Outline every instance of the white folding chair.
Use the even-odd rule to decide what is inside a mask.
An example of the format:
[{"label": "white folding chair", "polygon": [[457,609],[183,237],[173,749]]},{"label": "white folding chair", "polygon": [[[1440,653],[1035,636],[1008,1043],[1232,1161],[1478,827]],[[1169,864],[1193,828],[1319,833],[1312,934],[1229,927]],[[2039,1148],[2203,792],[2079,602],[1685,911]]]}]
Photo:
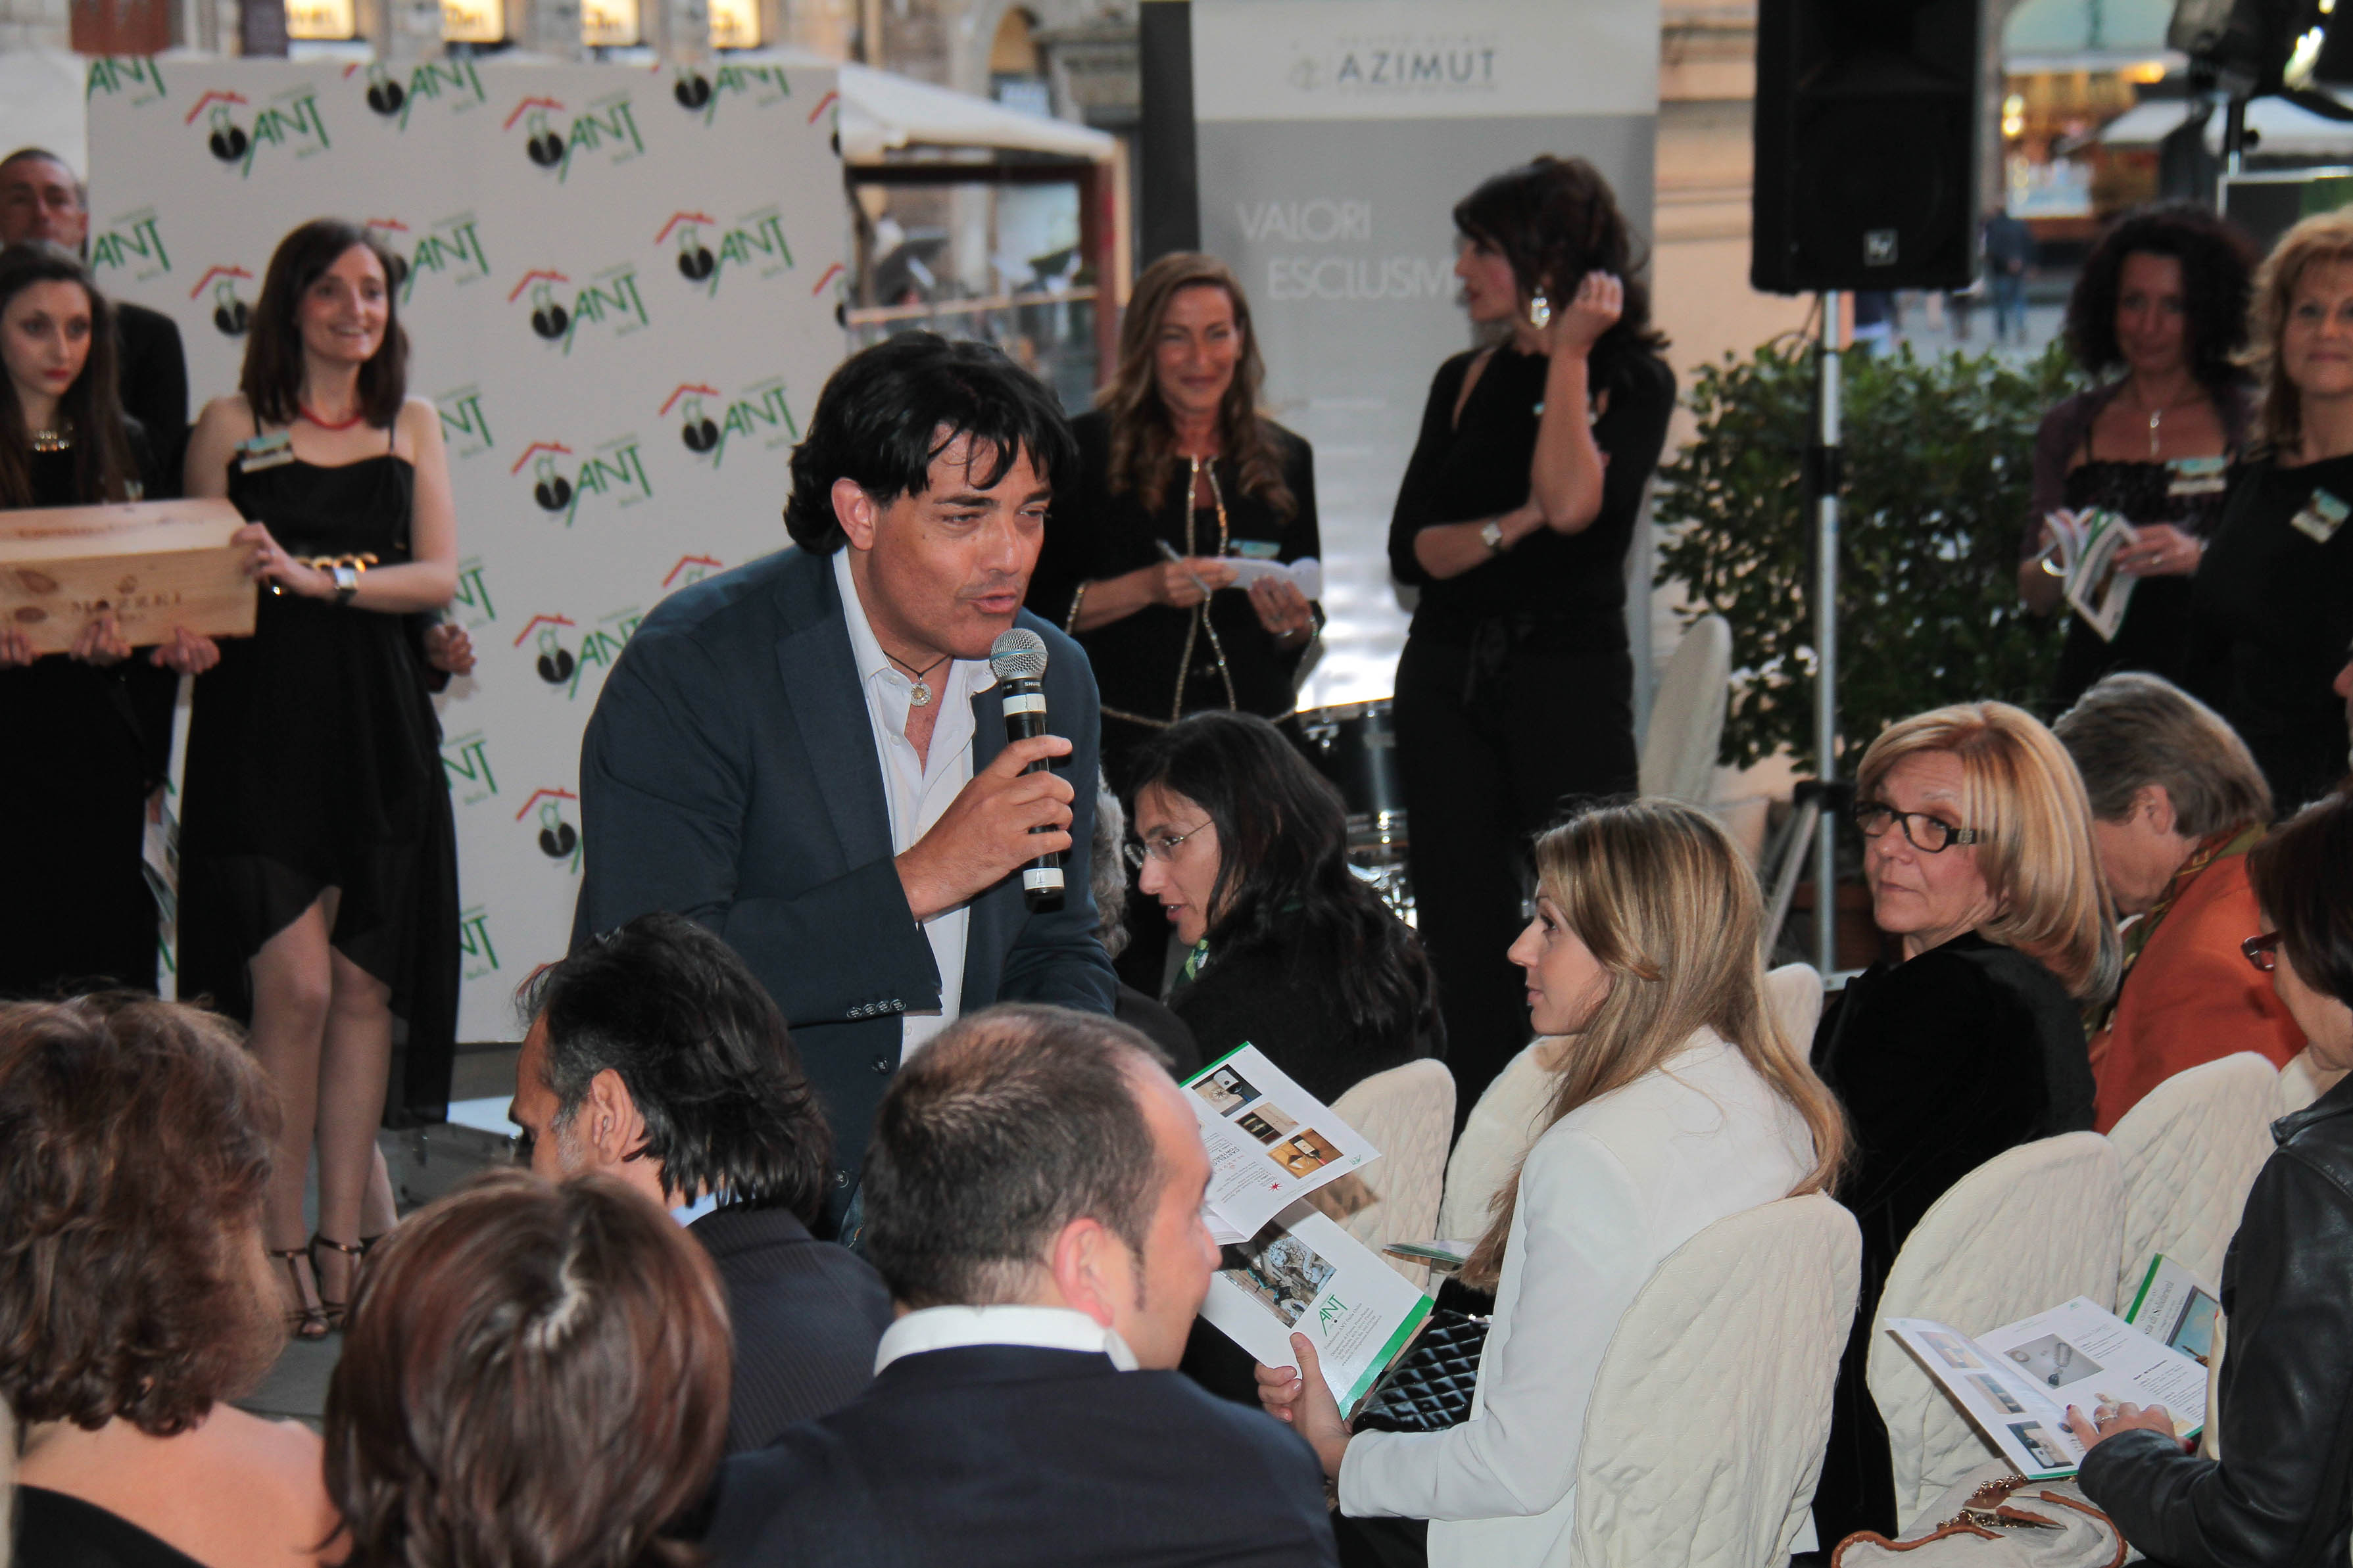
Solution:
[{"label": "white folding chair", "polygon": [[1708,803],[1727,709],[1732,637],[1729,624],[1721,616],[1703,616],[1686,630],[1657,686],[1639,761],[1639,787],[1643,795],[1668,796],[1700,805]]},{"label": "white folding chair", "polygon": [[1903,1347],[1883,1331],[1890,1318],[1928,1318],[1976,1335],[2080,1296],[2112,1304],[2125,1219],[2120,1163],[2109,1141],[2091,1132],[2075,1132],[2018,1146],[1984,1163],[1955,1184],[1921,1218],[1891,1267],[1872,1328],[1865,1381],[1889,1432],[1898,1524],[1906,1527],[1963,1474],[1998,1456]]},{"label": "white folding chair", "polygon": [[2279,1112],[2279,1076],[2265,1057],[2249,1051],[2201,1064],[2163,1080],[2129,1110],[2107,1134],[2120,1162],[2125,1191],[2125,1222],[2116,1296],[2120,1310],[2128,1308],[2152,1253],[2161,1252],[2211,1284],[2218,1281],[2225,1248],[2237,1228],[2248,1190],[2274,1145],[2268,1127]]},{"label": "white folding chair", "polygon": [[1559,1082],[1554,1066],[1565,1043],[1561,1037],[1541,1037],[1524,1048],[1489,1085],[1474,1106],[1447,1164],[1437,1232],[1439,1238],[1456,1240],[1482,1237],[1490,1223],[1492,1201],[1515,1171],[1540,1131],[1542,1121]]},{"label": "white folding chair", "polygon": [[[1455,1105],[1455,1085],[1444,1063],[1426,1058],[1366,1078],[1342,1094],[1332,1107],[1340,1119],[1372,1142],[1383,1155],[1357,1173],[1374,1200],[1339,1223],[1352,1237],[1377,1250],[1392,1242],[1430,1240],[1437,1224]],[[1425,1282],[1427,1267],[1383,1255],[1384,1261],[1418,1285]]]},{"label": "white folding chair", "polygon": [[1572,1568],[1626,1568],[1672,1563],[1693,1568],[1776,1568],[1786,1562],[1805,1521],[1819,1478],[1838,1367],[1852,1318],[1859,1283],[1860,1237],[1853,1217],[1827,1196],[1814,1194],[1769,1204],[1716,1221],[1669,1256],[1621,1318],[1604,1355],[1582,1427],[1570,1560]]},{"label": "white folding chair", "polygon": [[1787,1039],[1800,1055],[1808,1055],[1826,1001],[1822,976],[1809,963],[1796,963],[1774,968],[1766,975],[1769,1005]]}]

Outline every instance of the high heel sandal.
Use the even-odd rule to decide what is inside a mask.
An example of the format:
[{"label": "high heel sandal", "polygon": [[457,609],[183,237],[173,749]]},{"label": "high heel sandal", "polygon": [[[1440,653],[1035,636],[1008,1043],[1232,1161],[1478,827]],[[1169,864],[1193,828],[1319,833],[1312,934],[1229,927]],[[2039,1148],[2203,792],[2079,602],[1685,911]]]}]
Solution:
[{"label": "high heel sandal", "polygon": [[[307,1246],[284,1249],[265,1249],[269,1258],[282,1261],[287,1268],[297,1306],[284,1312],[285,1322],[293,1338],[304,1341],[320,1341],[330,1333],[332,1326],[322,1306],[303,1305],[304,1282],[297,1262],[311,1261],[311,1248]],[[313,1262],[313,1289],[315,1293],[315,1266]]]},{"label": "high heel sandal", "polygon": [[[314,1276],[323,1280],[316,1258],[316,1249],[324,1247],[351,1259],[352,1273],[346,1288],[355,1298],[360,1274],[369,1251],[382,1237],[364,1238],[356,1245],[341,1243],[314,1233],[305,1250],[311,1258]],[[325,1299],[321,1288],[321,1312],[329,1332],[344,1328],[349,1311],[349,1301],[335,1301]]]}]

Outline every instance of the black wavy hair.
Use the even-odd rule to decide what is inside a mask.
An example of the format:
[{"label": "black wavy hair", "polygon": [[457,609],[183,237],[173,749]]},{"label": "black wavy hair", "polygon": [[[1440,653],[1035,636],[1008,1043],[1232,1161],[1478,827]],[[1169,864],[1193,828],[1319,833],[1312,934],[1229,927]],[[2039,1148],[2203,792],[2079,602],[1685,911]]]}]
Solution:
[{"label": "black wavy hair", "polygon": [[831,554],[847,541],[832,509],[834,482],[849,478],[881,505],[926,491],[931,463],[960,437],[971,440],[971,483],[985,490],[999,483],[1022,453],[1050,488],[1076,478],[1076,444],[1058,402],[1047,388],[992,345],[921,331],[900,334],[852,355],[835,370],[821,391],[806,437],[794,449],[785,523],[794,542],[815,554]]},{"label": "black wavy hair", "polygon": [[2256,251],[2243,233],[2206,208],[2186,200],[2148,204],[2126,212],[2106,229],[2087,259],[2069,299],[2063,333],[2072,355],[2084,371],[2098,375],[2124,365],[2115,325],[2124,263],[2130,254],[2144,253],[2177,258],[2183,275],[2189,369],[2209,388],[2225,387],[2247,379],[2236,358],[2246,342]]},{"label": "black wavy hair", "polygon": [[2353,1006],[2353,795],[2342,785],[2335,792],[2306,806],[2247,854],[2247,874],[2260,909],[2280,935],[2283,953],[2307,987]]},{"label": "black wavy hair", "polygon": [[1591,355],[1597,365],[1613,364],[1627,353],[1659,350],[1667,340],[1652,327],[1647,282],[1641,274],[1647,261],[1606,177],[1587,159],[1543,154],[1520,166],[1493,174],[1454,205],[1452,219],[1461,236],[1492,246],[1510,261],[1520,288],[1531,294],[1543,289],[1556,307],[1566,307],[1588,271],[1616,274],[1624,284],[1620,318],[1596,342]]},{"label": "black wavy hair", "polygon": [[546,1025],[545,1078],[558,1101],[557,1122],[574,1115],[600,1070],[618,1072],[646,1124],[645,1156],[659,1163],[666,1190],[689,1196],[706,1187],[748,1207],[782,1207],[810,1223],[821,1208],[832,1150],[831,1131],[791,1042],[784,1017],[762,984],[724,942],[682,916],[660,911],[638,917],[532,976],[520,997],[525,1015]]},{"label": "black wavy hair", "polygon": [[1293,955],[1298,972],[1314,977],[1369,1051],[1418,1057],[1417,1040],[1442,1041],[1432,973],[1419,940],[1346,863],[1346,808],[1338,792],[1271,722],[1253,715],[1215,710],[1198,713],[1148,737],[1129,760],[1130,800],[1150,784],[1186,797],[1207,812],[1217,831],[1221,863],[1209,901],[1211,952],[1219,955],[1272,946]]}]

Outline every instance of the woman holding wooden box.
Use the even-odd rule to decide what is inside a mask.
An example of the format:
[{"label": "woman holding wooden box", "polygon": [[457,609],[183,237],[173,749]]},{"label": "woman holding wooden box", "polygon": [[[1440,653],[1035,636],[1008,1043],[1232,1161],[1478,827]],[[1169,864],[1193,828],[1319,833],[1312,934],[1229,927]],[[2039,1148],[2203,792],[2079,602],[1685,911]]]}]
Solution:
[{"label": "woman holding wooden box", "polygon": [[[439,729],[403,618],[445,606],[455,590],[457,546],[447,459],[432,405],[405,395],[406,342],[396,319],[389,257],[353,224],[317,218],[290,233],[273,254],[252,319],[238,394],[208,403],[192,433],[185,479],[190,494],[228,497],[247,518],[263,592],[253,637],[226,646],[219,668],[198,683],[188,754],[185,804],[182,988],[250,1015],[252,1046],[279,1087],[286,1112],[267,1211],[268,1239],[306,1338],[337,1324],[367,1243],[363,1213],[396,1021],[403,1025],[409,1079],[446,1075],[453,1042],[459,973],[454,829],[438,754]],[[319,1230],[302,1244],[304,1173],[314,1144],[319,1157]],[[375,1234],[392,1219],[379,1196]]]},{"label": "woman holding wooden box", "polygon": [[[23,631],[0,624],[0,733],[12,763],[0,770],[0,830],[8,896],[0,901],[0,1000],[109,987],[154,988],[158,958],[157,910],[142,867],[147,802],[165,773],[175,669],[200,668],[216,656],[207,639],[185,637],[137,660],[110,616],[86,626],[69,653],[37,658]],[[117,400],[115,342],[109,307],[73,257],[50,246],[23,245],[0,253],[0,510],[54,508],[135,500],[147,490],[144,440]]]}]

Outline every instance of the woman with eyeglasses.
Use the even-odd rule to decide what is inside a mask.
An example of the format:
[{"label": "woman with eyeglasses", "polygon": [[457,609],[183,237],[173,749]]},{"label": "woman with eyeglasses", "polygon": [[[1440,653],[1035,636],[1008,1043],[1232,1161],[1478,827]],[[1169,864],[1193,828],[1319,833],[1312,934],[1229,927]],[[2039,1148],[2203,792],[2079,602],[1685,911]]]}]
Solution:
[{"label": "woman with eyeglasses", "polygon": [[[2089,1449],[2079,1474],[2084,1491],[2147,1558],[2179,1565],[2343,1563],[2353,1531],[2353,1079],[2273,1126],[2279,1145],[2254,1179],[2224,1262],[2220,1294],[2230,1329],[2213,1409],[2218,1459],[2185,1453],[2163,1408],[2101,1407],[2069,1412],[2069,1425]],[[2242,946],[2306,1036],[2316,1064],[2340,1072],[2353,1066],[2353,798],[2338,792],[2305,810],[2248,855],[2248,871],[2266,928]]]},{"label": "woman with eyeglasses", "polygon": [[1310,1093],[1329,1103],[1363,1078],[1422,1057],[1443,1055],[1444,1032],[1435,1006],[1434,982],[1417,937],[1347,866],[1345,806],[1339,795],[1271,722],[1254,716],[1215,711],[1197,714],[1147,738],[1132,755],[1134,818],[1142,891],[1160,903],[1187,957],[1168,1004],[1194,1034],[1205,1062],[1250,1042]]},{"label": "woman with eyeglasses", "polygon": [[1887,1433],[1864,1385],[1864,1363],[1881,1288],[1899,1248],[1920,1218],[1958,1178],[2011,1146],[2093,1125],[2095,1099],[2082,1010],[2111,991],[2119,963],[2112,905],[2102,883],[2086,793],[2073,763],[2051,731],[2021,709],[1981,702],[1936,710],[1891,725],[1867,749],[1858,773],[1855,811],[1876,925],[1898,943],[1899,962],[1874,963],[1829,1001],[1814,1039],[1813,1063],[1843,1103],[1854,1138],[1854,1157],[1838,1194],[1862,1227],[1862,1289],[1837,1396],[1814,1517],[1825,1543],[1858,1530],[1897,1531]]}]

